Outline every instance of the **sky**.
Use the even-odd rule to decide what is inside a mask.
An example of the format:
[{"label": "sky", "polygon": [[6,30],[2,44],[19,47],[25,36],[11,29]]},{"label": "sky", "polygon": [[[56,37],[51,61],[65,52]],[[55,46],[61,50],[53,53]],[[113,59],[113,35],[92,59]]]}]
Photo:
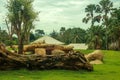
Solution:
[{"label": "sky", "polygon": [[[34,10],[38,12],[40,12],[37,18],[38,22],[37,20],[34,24],[35,24],[35,29],[39,29],[44,30],[45,33],[49,33],[53,31],[54,30],[58,32],[59,31],[61,27],[65,27],[66,29],[68,28],[79,27],[85,29],[89,28],[90,27],[90,23],[87,24],[83,23],[82,24],[82,19],[84,18],[86,14],[85,11],[85,7],[90,4],[98,4],[100,0],[34,0],[33,5]],[[7,14],[7,10],[5,6],[7,4],[7,0],[0,0],[0,27],[2,27],[2,29],[6,29],[5,21],[4,20],[6,16],[5,15]],[[120,0],[110,0],[114,3],[114,7],[120,7]]]}]

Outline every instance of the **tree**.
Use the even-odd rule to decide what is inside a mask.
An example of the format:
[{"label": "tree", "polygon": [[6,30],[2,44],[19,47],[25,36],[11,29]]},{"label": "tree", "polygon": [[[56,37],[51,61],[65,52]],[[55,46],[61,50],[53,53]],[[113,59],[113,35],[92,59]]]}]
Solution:
[{"label": "tree", "polygon": [[[8,21],[6,18],[5,21],[7,27],[9,38],[10,41],[12,41],[12,37],[14,33],[14,28],[12,24],[10,24],[10,27]],[[10,46],[12,45],[11,43]]]},{"label": "tree", "polygon": [[32,33],[34,32],[30,32],[30,42],[34,41],[36,39],[35,34]]},{"label": "tree", "polygon": [[64,36],[59,40],[65,42],[67,44],[69,44],[71,42],[72,34],[71,36],[72,29],[70,28],[68,28],[63,34],[62,36]]},{"label": "tree", "polygon": [[65,31],[66,30],[65,27],[61,27],[60,31],[60,35],[64,35],[63,34]]},{"label": "tree", "polygon": [[6,43],[6,41],[7,43],[9,39],[8,32],[7,34],[6,30],[2,30],[0,27],[0,42]]},{"label": "tree", "polygon": [[85,32],[87,33],[86,37],[87,41],[86,42],[89,46],[90,49],[99,49],[97,48],[101,49],[99,48],[104,48],[104,39],[105,33],[104,35],[105,30],[104,27],[100,26],[92,26]]},{"label": "tree", "polygon": [[66,28],[65,27],[61,27],[60,30],[60,32],[58,36],[58,40],[60,40],[64,42],[65,40],[64,34],[66,30]]},{"label": "tree", "polygon": [[70,38],[72,38],[71,42],[74,43],[85,43],[85,39],[86,31],[84,29],[78,28],[73,28],[71,33],[72,37]]},{"label": "tree", "polygon": [[[11,45],[14,41],[10,39],[10,37],[6,30],[2,30],[0,27],[0,42],[4,43],[9,46],[11,46]],[[12,37],[11,36],[11,38],[12,38]]]},{"label": "tree", "polygon": [[[102,19],[102,25],[106,27],[106,33],[105,31],[106,35],[106,39],[105,37],[106,41],[105,40],[106,44],[105,42],[106,46],[106,50],[108,47],[108,25],[111,23],[108,22],[109,18],[108,14],[109,16],[110,14],[110,12],[113,6],[113,3],[109,0],[101,0],[98,5],[91,4],[86,7],[88,8],[85,8],[85,10],[87,13],[85,18],[83,18],[83,22],[87,23],[91,18],[91,26],[94,26],[94,22],[98,22],[99,23]],[[94,16],[94,13],[98,13],[100,14],[95,14],[98,16]]]},{"label": "tree", "polygon": [[37,29],[36,31],[35,29],[35,35],[36,39],[44,35],[45,35],[45,34],[44,30]]},{"label": "tree", "polygon": [[66,44],[73,43],[85,43],[85,39],[86,31],[84,29],[78,28],[69,28],[65,30],[61,36],[63,37],[59,37],[61,38],[58,40],[65,42]]},{"label": "tree", "polygon": [[[111,16],[109,20],[108,21],[109,23],[108,28],[109,26],[108,33],[109,34],[108,38],[110,42],[109,43],[111,44],[116,43],[117,45],[116,46],[112,46],[114,49],[120,50],[120,33],[119,35],[120,31],[120,8],[116,9],[118,8],[112,10],[114,11],[111,13]],[[114,47],[115,47],[116,48],[114,48]]]},{"label": "tree", "polygon": [[99,6],[94,4],[89,4],[91,5],[87,5],[86,9],[85,7],[85,12],[87,13],[85,18],[83,18],[83,22],[86,23],[88,23],[89,20],[91,20],[91,26],[94,26],[95,21],[99,22],[99,20],[97,18],[101,16],[96,16],[95,18],[94,13],[96,12],[100,12],[99,9],[100,11],[100,7]]},{"label": "tree", "polygon": [[58,34],[54,29],[53,32],[50,33],[50,36],[56,39],[58,38]]},{"label": "tree", "polygon": [[31,29],[33,28],[33,22],[34,22],[36,18],[38,13],[36,13],[32,7],[32,4],[33,0],[9,0],[7,5],[8,13],[7,17],[9,21],[12,25],[14,28],[16,36],[17,34],[18,40],[18,52],[20,55],[23,51],[23,45],[26,38],[29,34]]},{"label": "tree", "polygon": [[[99,24],[101,17],[100,15],[101,11],[101,9],[99,5],[91,4],[89,6],[88,4],[86,8],[85,9],[86,14],[87,13],[85,18],[83,18],[83,22],[86,23],[88,23],[89,20],[91,20],[91,25],[90,29],[87,30],[87,44],[89,44],[89,48],[91,49],[95,49],[98,48],[99,45],[99,49],[101,47],[100,43],[101,45],[100,41],[101,42],[99,35],[98,35],[93,32],[91,32],[91,31],[97,28],[99,27],[97,27],[93,24],[96,22],[98,22]],[[98,13],[100,14],[96,14],[98,15],[96,17],[94,14]],[[92,27],[93,27],[93,28],[92,29]],[[95,28],[95,27],[96,27],[96,28]]]},{"label": "tree", "polygon": [[107,31],[108,29],[108,24],[109,26],[108,20],[108,18],[109,20],[108,15],[111,10],[113,6],[113,3],[109,0],[101,0],[99,3],[101,7],[101,10],[104,15],[102,16],[103,18],[102,17],[103,25],[105,25],[106,29],[106,49],[108,49],[108,35],[107,37],[108,33]]}]

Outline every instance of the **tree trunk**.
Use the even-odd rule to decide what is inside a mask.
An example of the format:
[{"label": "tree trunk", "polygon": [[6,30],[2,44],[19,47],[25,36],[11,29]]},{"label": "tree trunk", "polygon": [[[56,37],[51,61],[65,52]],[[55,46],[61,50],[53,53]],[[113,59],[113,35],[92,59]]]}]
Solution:
[{"label": "tree trunk", "polygon": [[77,70],[84,69],[90,71],[94,70],[93,69],[93,67],[84,56],[83,54],[77,52],[75,53],[76,52],[71,52],[66,54],[54,56],[55,55],[47,55],[43,57],[43,56],[32,54],[34,55],[25,55],[13,53],[7,50],[2,46],[0,46],[0,70],[15,69],[25,68],[30,69],[41,69],[39,70],[43,69],[41,70],[46,69],[66,69]]},{"label": "tree trunk", "polygon": [[23,54],[23,39],[21,34],[19,32],[18,35],[18,41],[19,39],[18,44],[18,54]]},{"label": "tree trunk", "polygon": [[30,38],[30,33],[26,33],[25,40],[25,44],[29,44],[30,40],[29,42]]},{"label": "tree trunk", "polygon": [[105,11],[105,19],[103,20],[105,20],[106,32],[105,34],[106,38],[106,50],[108,50],[108,36],[107,32],[108,28],[108,20],[107,16],[108,12]]},{"label": "tree trunk", "polygon": [[23,44],[21,40],[20,41],[18,47],[18,54],[23,54]]}]

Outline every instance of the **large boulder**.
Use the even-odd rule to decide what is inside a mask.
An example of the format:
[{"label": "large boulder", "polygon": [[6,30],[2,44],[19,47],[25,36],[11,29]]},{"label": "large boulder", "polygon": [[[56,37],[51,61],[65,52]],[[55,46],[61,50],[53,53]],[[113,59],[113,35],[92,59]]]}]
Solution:
[{"label": "large boulder", "polygon": [[104,63],[100,60],[96,60],[98,59],[91,61],[90,60],[90,64],[102,64]]},{"label": "large boulder", "polygon": [[103,61],[103,58],[104,56],[101,50],[95,50],[95,51],[84,56],[90,61],[97,60]]}]

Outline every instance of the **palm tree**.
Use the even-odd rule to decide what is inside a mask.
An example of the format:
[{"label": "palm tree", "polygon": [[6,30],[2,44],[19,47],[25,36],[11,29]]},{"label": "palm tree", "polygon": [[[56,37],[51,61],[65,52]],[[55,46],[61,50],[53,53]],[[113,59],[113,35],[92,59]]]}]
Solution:
[{"label": "palm tree", "polygon": [[108,25],[109,29],[107,30],[109,30],[109,34],[108,38],[111,40],[111,44],[114,43],[118,43],[118,46],[117,46],[120,51],[120,8],[118,9],[114,9],[111,15],[111,18],[108,20],[110,24]]},{"label": "palm tree", "polygon": [[71,34],[72,35],[71,40],[72,38],[71,42],[76,43],[85,43],[85,39],[86,31],[84,29],[78,28],[73,28]]},{"label": "palm tree", "polygon": [[96,9],[96,5],[94,4],[89,4],[91,5],[87,5],[86,9],[85,7],[85,12],[87,12],[86,16],[87,17],[83,18],[83,22],[86,23],[88,23],[89,20],[91,20],[91,26],[95,25],[94,24],[94,13]]},{"label": "palm tree", "polygon": [[84,29],[78,28],[70,28],[66,29],[62,36],[64,37],[59,37],[60,39],[58,40],[65,42],[66,44],[73,43],[85,43],[85,39],[86,31]]},{"label": "palm tree", "polygon": [[75,28],[73,30],[73,38],[72,42],[74,43],[78,43],[80,40],[80,35],[79,37],[80,33],[79,35],[79,29]]},{"label": "palm tree", "polygon": [[104,26],[105,24],[106,30],[106,49],[108,49],[108,35],[107,37],[108,33],[107,35],[108,31],[107,33],[108,27],[108,23],[109,25],[108,20],[108,15],[110,12],[113,6],[113,3],[109,0],[101,0],[99,3],[101,7],[101,10],[104,15],[103,16],[103,20],[102,18],[103,22]]},{"label": "palm tree", "polygon": [[[104,36],[103,38],[104,34],[104,30],[103,26],[91,26],[87,31],[86,40],[87,38],[87,44],[88,44],[90,49],[96,49],[100,48],[98,49],[105,47],[104,46],[105,45],[101,42],[104,42]],[[103,46],[103,47],[102,47],[102,46]]]}]

